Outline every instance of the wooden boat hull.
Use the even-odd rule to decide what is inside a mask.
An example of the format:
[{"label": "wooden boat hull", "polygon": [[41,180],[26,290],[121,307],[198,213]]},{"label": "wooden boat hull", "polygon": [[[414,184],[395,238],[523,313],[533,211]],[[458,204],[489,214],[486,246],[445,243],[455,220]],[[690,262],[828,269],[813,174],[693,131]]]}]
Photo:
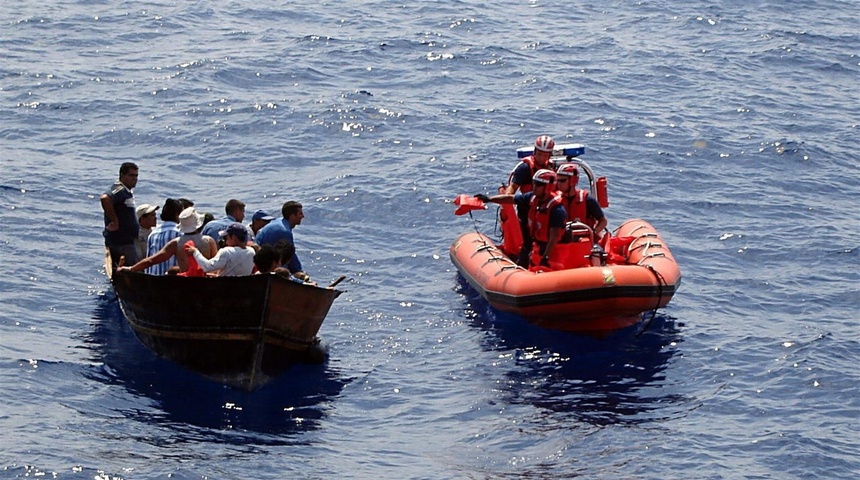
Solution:
[{"label": "wooden boat hull", "polygon": [[173,276],[154,276],[119,269],[111,278],[123,312],[136,336],[154,352],[208,378],[245,390],[253,390],[282,374],[296,363],[321,363],[326,356],[317,334],[333,302],[342,292],[337,290],[296,283],[276,275],[258,275],[243,277],[193,278]]},{"label": "wooden boat hull", "polygon": [[536,324],[548,328],[580,332],[605,332],[630,326],[638,322],[643,313],[666,306],[680,285],[681,273],[667,246],[653,227],[642,219],[627,221],[613,233],[615,237],[635,237],[626,249],[622,264],[575,268],[543,272],[533,272],[519,267],[487,237],[477,232],[466,233],[457,238],[450,248],[451,260],[468,283],[495,309],[519,315]]}]

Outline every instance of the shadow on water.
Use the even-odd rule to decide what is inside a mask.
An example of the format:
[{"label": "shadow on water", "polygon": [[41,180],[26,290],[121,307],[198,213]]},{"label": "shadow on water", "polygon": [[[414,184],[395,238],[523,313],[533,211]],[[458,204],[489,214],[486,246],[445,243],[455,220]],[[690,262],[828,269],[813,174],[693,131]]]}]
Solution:
[{"label": "shadow on water", "polygon": [[[134,396],[151,400],[156,412],[138,407],[128,408],[128,399],[117,399],[115,408],[125,416],[146,423],[172,422],[181,430],[186,425],[218,430],[217,441],[232,441],[241,443],[248,441],[235,433],[245,431],[276,435],[308,432],[318,428],[332,402],[350,380],[342,378],[326,364],[318,365],[296,365],[282,377],[253,392],[240,391],[201,377],[168,360],[161,358],[139,342],[125,320],[112,289],[98,299],[93,316],[92,330],[86,340],[97,364],[86,374],[90,379],[110,386],[118,385]],[[250,440],[256,444],[265,439],[256,437]],[[282,444],[285,439],[281,438],[275,441]],[[229,431],[232,435],[222,435]]]},{"label": "shadow on water", "polygon": [[518,316],[496,311],[459,276],[458,292],[465,296],[465,317],[470,318],[473,326],[486,332],[484,347],[488,350],[512,355],[517,367],[506,373],[507,397],[512,404],[530,404],[550,412],[569,413],[581,421],[595,425],[647,423],[682,416],[691,408],[690,399],[679,393],[672,393],[673,385],[668,384],[664,373],[682,340],[674,318],[658,313],[645,331],[638,334],[644,323],[620,330],[601,339],[537,327]]}]

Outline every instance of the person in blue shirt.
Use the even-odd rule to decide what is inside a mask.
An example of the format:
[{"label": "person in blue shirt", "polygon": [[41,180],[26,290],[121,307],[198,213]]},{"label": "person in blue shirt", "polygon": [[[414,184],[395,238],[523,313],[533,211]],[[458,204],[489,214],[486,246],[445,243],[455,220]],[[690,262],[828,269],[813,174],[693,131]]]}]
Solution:
[{"label": "person in blue shirt", "polygon": [[255,211],[252,216],[251,224],[249,225],[254,235],[256,235],[259,231],[262,228],[275,218],[266,211],[261,209]]},{"label": "person in blue shirt", "polygon": [[120,262],[121,257],[125,257],[125,264],[133,264],[140,260],[135,244],[139,231],[133,189],[138,182],[139,170],[137,165],[131,162],[124,162],[119,169],[119,179],[112,185],[111,189],[100,196],[100,202],[104,212],[104,221],[105,227],[103,233],[105,244],[110,253],[112,265],[115,269]]},{"label": "person in blue shirt", "polygon": [[[226,231],[227,227],[234,223],[241,223],[245,217],[245,204],[241,201],[237,199],[229,199],[225,206],[225,210],[226,216],[207,223],[202,231],[203,235],[207,235],[211,237],[221,246],[221,231]],[[253,244],[254,238],[254,233],[248,227],[248,242]]]},{"label": "person in blue shirt", "polygon": [[[282,217],[274,220],[258,231],[255,242],[259,245],[270,245],[275,246],[280,240],[287,240],[290,244],[294,244],[293,229],[300,224],[304,216],[302,204],[296,201],[286,201],[281,208]],[[309,281],[310,277],[303,271],[301,261],[296,253],[286,266],[292,275],[304,281]]]},{"label": "person in blue shirt", "polygon": [[[162,223],[154,228],[147,240],[147,258],[153,257],[167,245],[172,240],[181,236],[178,223],[180,214],[182,210],[182,205],[180,201],[172,198],[167,198],[161,210],[160,216]],[[175,256],[171,256],[164,261],[150,265],[146,268],[145,273],[152,275],[165,275],[173,267],[177,267]]]}]

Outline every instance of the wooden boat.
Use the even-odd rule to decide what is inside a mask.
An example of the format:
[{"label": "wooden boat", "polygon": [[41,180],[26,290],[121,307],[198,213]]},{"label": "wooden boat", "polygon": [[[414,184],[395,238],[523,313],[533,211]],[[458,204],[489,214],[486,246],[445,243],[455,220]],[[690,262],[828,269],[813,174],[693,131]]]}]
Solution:
[{"label": "wooden boat", "polygon": [[210,379],[244,390],[254,390],[282,374],[296,363],[322,363],[326,353],[317,334],[333,302],[343,291],[294,282],[277,275],[257,275],[242,277],[205,277],[155,276],[120,269],[112,275],[111,279],[124,315],[138,339],[156,353]]},{"label": "wooden boat", "polygon": [[[666,306],[680,285],[681,272],[667,245],[653,226],[641,219],[628,220],[603,240],[602,249],[595,249],[591,230],[583,224],[569,222],[568,231],[573,233],[566,243],[557,244],[549,259],[550,267],[520,268],[513,259],[522,242],[518,221],[509,203],[501,211],[502,231],[508,235],[499,246],[479,231],[462,234],[450,245],[450,258],[464,279],[496,310],[517,314],[536,324],[547,328],[600,335],[635,324],[641,320],[644,313]],[[556,147],[564,162],[575,162],[587,176],[590,188],[604,208],[608,205],[605,188],[605,179],[596,179],[591,169],[584,161],[572,158],[585,151],[581,145]],[[459,206],[456,215],[484,207],[461,195],[455,202]]]}]

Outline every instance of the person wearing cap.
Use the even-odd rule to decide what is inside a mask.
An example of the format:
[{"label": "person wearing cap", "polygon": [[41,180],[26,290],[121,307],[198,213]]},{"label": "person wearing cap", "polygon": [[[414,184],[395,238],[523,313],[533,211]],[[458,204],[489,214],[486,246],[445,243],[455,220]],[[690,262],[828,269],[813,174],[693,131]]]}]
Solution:
[{"label": "person wearing cap", "polygon": [[528,235],[524,237],[524,242],[517,261],[518,265],[528,269],[530,265],[530,255],[535,243],[540,257],[539,265],[549,266],[549,257],[555,246],[563,236],[567,217],[567,213],[564,207],[561,194],[556,189],[556,173],[549,169],[542,169],[536,172],[532,180],[534,188],[531,192],[488,196],[482,193],[474,196],[486,203],[508,204],[513,203],[519,207],[523,206],[527,207]]},{"label": "person wearing cap", "polygon": [[252,274],[254,266],[255,249],[247,245],[248,239],[247,227],[240,223],[236,222],[229,225],[224,231],[220,232],[226,243],[226,247],[221,248],[210,260],[203,256],[197,247],[190,244],[183,247],[187,255],[192,255],[202,270],[208,273],[217,271],[216,276],[244,276]]},{"label": "person wearing cap", "polygon": [[604,213],[597,200],[585,190],[576,189],[579,178],[579,171],[576,163],[566,163],[559,166],[557,172],[557,182],[558,188],[562,195],[563,202],[568,215],[567,221],[580,222],[591,228],[594,233],[594,241],[598,243],[608,223]]},{"label": "person wearing cap", "polygon": [[188,257],[182,246],[190,241],[207,258],[212,258],[217,252],[217,246],[214,240],[210,237],[202,235],[204,216],[196,212],[193,206],[183,210],[179,215],[178,229],[181,235],[172,239],[157,252],[126,268],[132,271],[142,271],[154,266],[159,265],[172,259],[176,265],[167,269],[165,273],[179,273],[187,271],[189,267]]},{"label": "person wearing cap", "polygon": [[146,258],[147,242],[148,237],[157,222],[155,213],[159,207],[148,204],[144,204],[137,206],[136,211],[139,227],[139,232],[135,244],[139,258]]},{"label": "person wearing cap", "polygon": [[[226,230],[227,227],[233,223],[240,223],[245,219],[245,203],[237,199],[230,199],[225,205],[225,216],[219,219],[214,220],[206,224],[202,233],[211,237],[218,243],[220,243],[221,237],[221,232]],[[248,240],[253,242],[254,232],[247,226]]]},{"label": "person wearing cap", "polygon": [[[300,224],[304,216],[302,204],[296,201],[287,201],[281,207],[282,218],[272,221],[258,232],[256,239],[257,245],[276,245],[280,240],[285,240],[294,245],[293,229]],[[303,271],[301,262],[297,255],[293,255],[292,259],[285,266],[293,275],[302,280],[309,281],[309,276]]]},{"label": "person wearing cap", "polygon": [[139,170],[137,165],[131,162],[126,162],[120,165],[118,180],[112,185],[111,189],[100,196],[100,201],[104,214],[104,221],[105,227],[103,231],[106,247],[109,251],[111,262],[114,268],[120,263],[121,258],[125,257],[125,264],[131,264],[137,262],[139,257],[135,244],[139,231],[139,224],[136,217],[136,210],[133,189],[138,182]]},{"label": "person wearing cap", "polygon": [[[181,204],[178,200],[171,198],[167,198],[161,209],[160,217],[163,222],[152,230],[148,238],[147,243],[147,257],[152,258],[172,240],[178,238],[181,234],[178,228],[179,215],[182,210]],[[176,262],[175,257],[171,256],[165,260],[154,264],[146,268],[146,273],[152,275],[165,275],[169,269],[176,266]]]},{"label": "person wearing cap", "polygon": [[251,222],[250,227],[254,235],[258,235],[257,234],[261,228],[262,228],[274,219],[274,217],[264,210],[257,210],[253,213]]}]

